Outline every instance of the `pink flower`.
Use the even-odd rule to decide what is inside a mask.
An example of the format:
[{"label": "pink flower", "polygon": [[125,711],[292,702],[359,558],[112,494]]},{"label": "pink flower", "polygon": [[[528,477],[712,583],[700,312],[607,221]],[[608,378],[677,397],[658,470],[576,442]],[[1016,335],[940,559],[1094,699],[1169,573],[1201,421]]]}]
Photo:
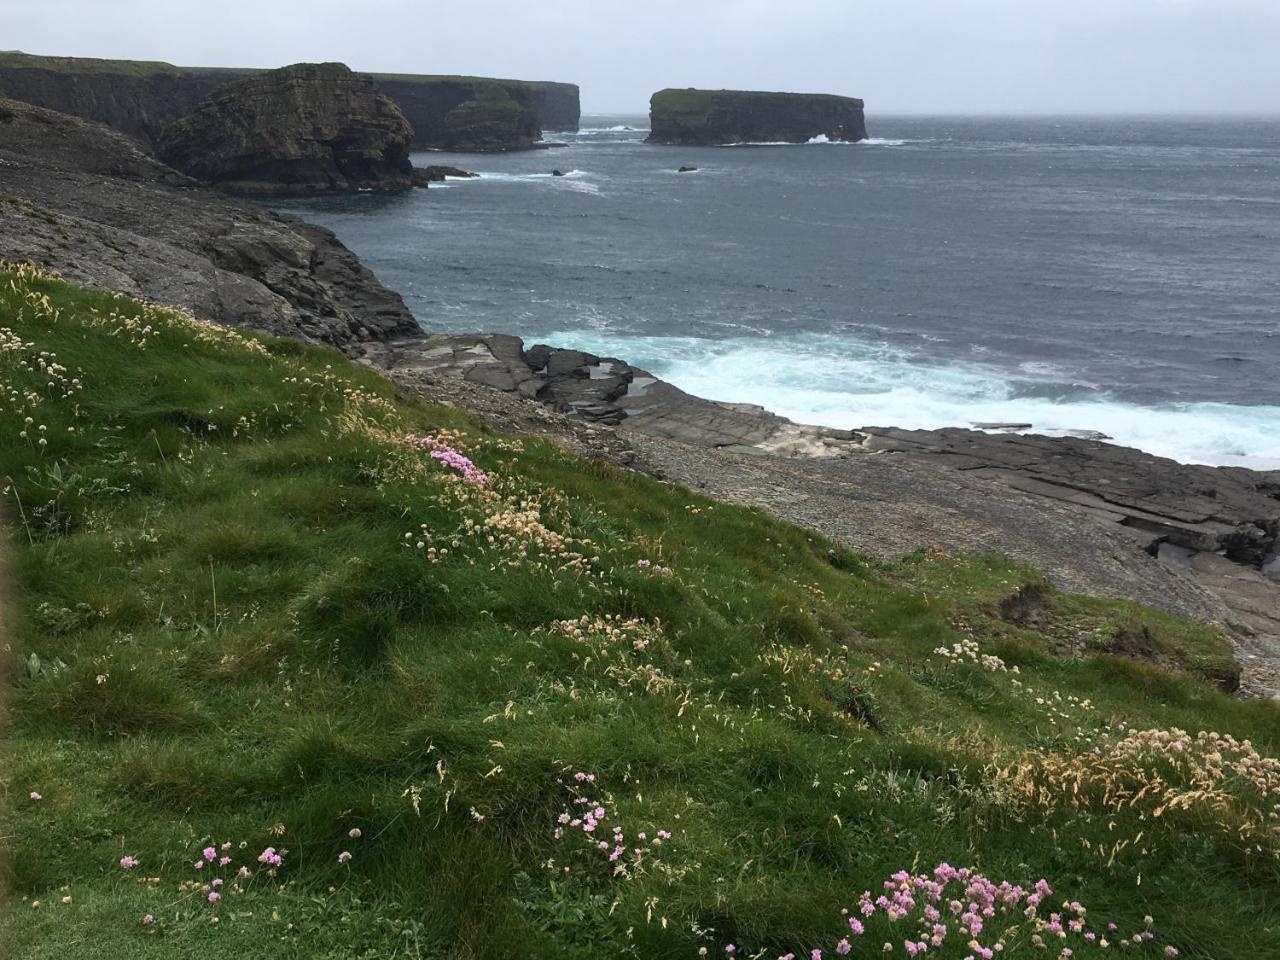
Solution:
[{"label": "pink flower", "polygon": [[42,795],[39,792],[33,791],[29,795],[29,799],[33,801],[39,801],[43,799]]},{"label": "pink flower", "polygon": [[855,917],[850,917],[848,921],[849,927],[851,931],[854,935],[862,935],[865,929],[862,923]]},{"label": "pink flower", "polygon": [[838,943],[836,947],[836,953],[841,956],[844,956],[850,953],[851,949],[851,944],[848,939],[842,939]]},{"label": "pink flower", "polygon": [[219,902],[222,896],[216,891],[211,891],[207,897],[208,902],[212,904]]},{"label": "pink flower", "polygon": [[143,917],[141,921],[143,925],[152,925],[155,923],[155,919],[153,915],[148,914]]},{"label": "pink flower", "polygon": [[126,870],[132,869],[138,865],[139,861],[132,856],[126,855],[120,859],[119,864],[120,868]]},{"label": "pink flower", "polygon": [[208,846],[202,852],[202,856],[206,861],[211,862],[217,859],[217,850],[212,846]]},{"label": "pink flower", "polygon": [[212,880],[211,885],[216,888],[222,886],[224,882],[222,878],[216,878]]},{"label": "pink flower", "polygon": [[338,860],[339,864],[344,864],[348,862],[352,859],[352,854],[347,851],[342,851],[338,856]]},{"label": "pink flower", "polygon": [[812,950],[811,949],[810,960],[822,960],[822,953],[820,949],[816,948]]},{"label": "pink flower", "polygon": [[201,870],[205,867],[205,862],[201,860],[202,861],[196,861],[193,865],[196,870]]},{"label": "pink flower", "polygon": [[218,858],[218,862],[220,866],[226,866],[231,863],[231,858],[225,855]]}]

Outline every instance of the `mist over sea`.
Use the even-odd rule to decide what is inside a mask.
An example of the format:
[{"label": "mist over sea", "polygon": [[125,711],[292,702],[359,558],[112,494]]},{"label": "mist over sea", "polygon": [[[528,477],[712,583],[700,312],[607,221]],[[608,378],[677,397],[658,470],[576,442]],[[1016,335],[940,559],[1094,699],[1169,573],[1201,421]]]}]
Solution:
[{"label": "mist over sea", "polygon": [[399,195],[368,194],[276,200],[275,207],[330,227],[392,288],[429,331],[493,331],[624,358],[700,396],[759,404],[799,421],[837,426],[942,427],[992,421],[1031,423],[1037,432],[1099,431],[1124,444],[1187,462],[1280,468],[1280,119],[886,118],[870,115],[868,143],[686,148],[647,146],[645,117],[585,117],[580,134],[555,135],[567,148],[505,155],[420,154],[415,164],[454,164],[484,175]]}]

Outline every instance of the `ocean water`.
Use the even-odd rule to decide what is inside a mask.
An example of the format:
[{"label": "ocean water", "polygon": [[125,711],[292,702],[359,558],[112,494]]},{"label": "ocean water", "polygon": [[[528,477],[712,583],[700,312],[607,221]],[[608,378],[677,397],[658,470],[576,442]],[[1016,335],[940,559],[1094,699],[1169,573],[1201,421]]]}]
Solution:
[{"label": "ocean water", "polygon": [[623,358],[704,397],[760,404],[799,421],[831,425],[960,426],[989,421],[1032,423],[1036,432],[1101,431],[1121,443],[1187,462],[1280,468],[1280,119],[890,118],[868,118],[873,139],[863,143],[684,148],[647,145],[644,117],[588,117],[562,149],[503,155],[422,154],[414,162],[455,164],[483,175],[405,194],[284,199],[276,207],[333,228],[407,303],[426,330],[496,331]]}]

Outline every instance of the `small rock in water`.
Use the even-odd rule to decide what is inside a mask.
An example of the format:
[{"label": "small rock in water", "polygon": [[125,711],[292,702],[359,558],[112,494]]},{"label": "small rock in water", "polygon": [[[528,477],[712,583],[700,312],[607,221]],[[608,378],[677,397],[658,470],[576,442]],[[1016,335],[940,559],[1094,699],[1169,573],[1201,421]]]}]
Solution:
[{"label": "small rock in water", "polygon": [[998,422],[971,422],[971,426],[976,429],[983,430],[1022,430],[1031,429],[1034,424],[1028,423]]},{"label": "small rock in water", "polygon": [[558,169],[554,169],[552,172],[552,176],[557,177],[562,177],[566,175],[562,171]]},{"label": "small rock in water", "polygon": [[681,173],[694,172],[698,170],[698,166],[688,165],[683,165],[679,167],[677,172]]}]

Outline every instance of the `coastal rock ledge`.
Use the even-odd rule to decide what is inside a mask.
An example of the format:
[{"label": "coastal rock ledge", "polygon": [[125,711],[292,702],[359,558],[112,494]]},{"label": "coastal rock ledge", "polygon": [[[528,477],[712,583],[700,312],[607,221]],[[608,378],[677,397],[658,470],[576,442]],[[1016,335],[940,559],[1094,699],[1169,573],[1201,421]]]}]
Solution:
[{"label": "coastal rock ledge", "polygon": [[819,137],[834,141],[859,141],[867,138],[862,99],[830,95],[699,89],[664,89],[653,95],[650,108],[651,133],[647,142],[688,146],[778,142],[803,143]]}]

